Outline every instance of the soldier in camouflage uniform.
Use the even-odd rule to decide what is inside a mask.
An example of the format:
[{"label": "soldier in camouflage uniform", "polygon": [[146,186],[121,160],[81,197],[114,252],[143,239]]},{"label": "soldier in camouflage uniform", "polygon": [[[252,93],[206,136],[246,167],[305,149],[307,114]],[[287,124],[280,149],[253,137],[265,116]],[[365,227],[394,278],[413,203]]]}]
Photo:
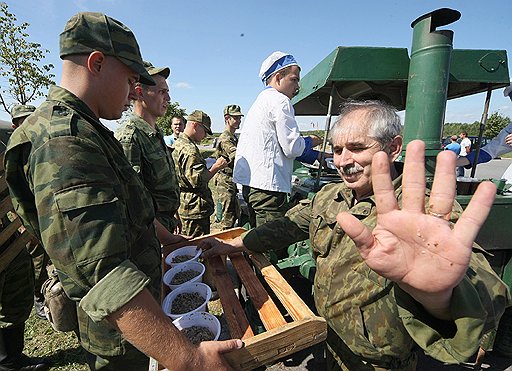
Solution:
[{"label": "soldier in camouflage uniform", "polygon": [[[44,363],[33,360],[22,353],[24,346],[24,336],[25,322],[28,318],[35,298],[34,262],[43,262],[44,251],[41,247],[42,253],[36,249],[39,245],[36,240],[28,245],[26,250],[22,245],[21,250],[9,263],[5,259],[0,266],[0,371],[21,370],[46,370],[50,367]],[[36,108],[32,105],[16,105],[11,111],[12,125],[15,130]],[[0,247],[0,255],[8,250],[18,248],[14,242],[17,237],[17,232]],[[4,231],[12,222],[6,215],[0,222],[0,231]],[[6,189],[0,193],[0,200],[4,200],[8,195],[8,190]],[[30,253],[34,252],[36,259],[31,259]],[[37,271],[36,278],[40,277]],[[46,272],[43,266],[42,271]]]},{"label": "soldier in camouflage uniform", "polygon": [[[32,258],[34,269],[34,304],[35,312],[38,318],[47,320],[44,310],[44,296],[42,293],[42,287],[45,281],[48,279],[47,266],[50,262],[49,256],[48,256],[39,242],[35,238],[26,246]],[[20,126],[31,113],[35,111],[36,107],[31,105],[16,105],[11,109],[12,125],[14,129]]]},{"label": "soldier in camouflage uniform", "polygon": [[456,363],[467,361],[477,350],[482,336],[495,328],[510,298],[506,285],[497,277],[480,250],[473,242],[478,230],[487,216],[495,194],[495,186],[484,182],[457,223],[453,225],[462,210],[455,202],[455,157],[450,153],[440,153],[432,191],[429,196],[425,189],[424,164],[424,144],[417,140],[408,145],[403,176],[393,163],[402,151],[401,122],[394,110],[380,102],[349,102],[344,108],[330,134],[334,152],[334,161],[344,183],[328,184],[310,200],[305,200],[287,212],[286,217],[265,224],[228,243],[211,239],[200,247],[207,249],[213,247],[212,252],[206,251],[203,257],[248,249],[254,251],[282,248],[301,240],[310,238],[317,269],[314,282],[314,297],[317,310],[326,320],[328,325],[327,345],[329,370],[416,370],[416,349],[418,345],[429,355],[443,362]]},{"label": "soldier in camouflage uniform", "polygon": [[239,127],[241,122],[242,115],[239,105],[229,105],[224,108],[225,131],[218,137],[216,147],[215,158],[224,157],[228,162],[228,166],[218,172],[215,178],[215,185],[216,203],[215,201],[216,213],[221,215],[220,223],[223,230],[233,228],[240,215],[240,206],[237,194],[238,192],[236,184],[232,180],[234,161],[236,153],[237,139],[234,134]]},{"label": "soldier in camouflage uniform", "polygon": [[212,135],[210,117],[205,113],[199,110],[195,110],[187,118],[187,123],[184,131],[175,142],[175,148],[173,152],[173,156],[176,166],[176,171],[181,193],[179,213],[183,225],[182,230],[185,235],[196,237],[210,233],[210,217],[213,213],[213,197],[208,185],[211,178],[220,170],[227,166],[227,161],[221,156],[210,169],[208,169],[197,145],[205,138],[207,134]]},{"label": "soldier in camouflage uniform", "polygon": [[[153,356],[166,368],[191,369],[207,369],[213,362],[214,368],[225,370],[227,366],[220,353],[241,346],[240,341],[202,343],[200,347],[192,346],[165,315],[160,307],[161,251],[155,230],[155,224],[162,238],[164,233],[154,221],[155,214],[152,197],[124,155],[121,145],[99,119],[117,120],[135,97],[136,81],[149,85],[155,83],[144,67],[138,44],[132,32],[120,22],[102,13],[77,13],[69,20],[60,36],[60,55],[63,60],[61,87],[51,87],[47,99],[12,136],[5,157],[6,178],[15,208],[28,230],[37,236],[50,256],[68,297],[76,301],[81,344],[87,352],[87,360],[91,370],[148,370],[148,358],[145,354]],[[167,232],[168,240],[161,243],[172,243],[182,239]]]},{"label": "soldier in camouflage uniform", "polygon": [[125,154],[134,169],[139,175],[156,202],[156,217],[159,222],[172,233],[179,224],[176,216],[179,205],[179,188],[177,182],[174,163],[171,154],[164,142],[162,130],[156,125],[156,120],[165,114],[170,99],[168,86],[166,80],[170,73],[169,67],[157,68],[145,61],[146,69],[156,82],[155,87],[139,83],[135,88],[137,98],[134,102],[134,111],[124,116],[119,127],[116,131],[115,136],[121,143]]}]

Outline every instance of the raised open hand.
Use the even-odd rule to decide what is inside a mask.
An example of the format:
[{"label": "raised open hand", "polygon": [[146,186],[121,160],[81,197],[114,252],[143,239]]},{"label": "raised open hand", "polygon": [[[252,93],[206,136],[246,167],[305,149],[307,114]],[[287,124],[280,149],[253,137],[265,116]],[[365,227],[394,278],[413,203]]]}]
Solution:
[{"label": "raised open hand", "polygon": [[494,200],[496,189],[492,182],[485,182],[480,185],[463,214],[454,226],[445,217],[451,213],[456,192],[455,155],[450,151],[442,151],[437,158],[436,172],[428,206],[425,206],[424,143],[418,140],[410,142],[407,148],[402,187],[402,208],[399,207],[391,181],[388,157],[382,151],[375,154],[372,164],[372,179],[378,216],[376,226],[372,232],[352,215],[347,213],[340,213],[337,218],[338,223],[354,241],[368,266],[377,273],[397,283],[419,301],[424,297],[437,296],[449,300],[453,288],[462,280],[469,263],[474,239],[487,216]]}]

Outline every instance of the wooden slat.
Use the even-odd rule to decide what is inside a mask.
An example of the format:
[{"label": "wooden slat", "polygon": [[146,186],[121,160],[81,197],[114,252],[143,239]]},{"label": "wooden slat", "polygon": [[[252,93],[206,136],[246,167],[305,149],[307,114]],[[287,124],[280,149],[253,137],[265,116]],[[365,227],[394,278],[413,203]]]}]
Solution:
[{"label": "wooden slat", "polygon": [[244,347],[223,355],[235,370],[250,370],[306,348],[325,340],[327,336],[327,326],[325,320],[320,317],[313,317],[304,320],[292,322],[284,326],[257,335],[244,341]]},{"label": "wooden slat", "polygon": [[26,231],[16,238],[16,239],[0,256],[0,272],[2,272],[20,252],[24,248],[26,248],[26,244],[29,242],[32,237],[29,232]]},{"label": "wooden slat", "polygon": [[275,267],[261,254],[257,253],[253,253],[250,257],[253,262],[261,272],[262,275],[280,301],[295,321],[298,321],[306,318],[315,316],[311,310],[295,292],[285,279],[281,275]]},{"label": "wooden slat", "polygon": [[7,213],[9,211],[13,210],[12,202],[10,196],[6,196],[0,203],[0,218],[3,218]]},{"label": "wooden slat", "polygon": [[188,241],[182,242],[177,244],[165,245],[162,246],[162,250],[164,257],[173,251],[181,247],[189,245],[197,245],[198,242],[207,238],[214,237],[225,240],[231,239],[237,237],[241,234],[246,231],[244,228],[234,228],[231,229],[206,235],[192,239]]},{"label": "wooden slat", "polygon": [[246,317],[243,309],[235,292],[231,279],[221,258],[219,257],[215,257],[208,259],[209,266],[212,271],[216,287],[222,304],[224,315],[230,331],[231,337],[234,338],[246,339],[255,336]]},{"label": "wooden slat", "polygon": [[240,253],[238,254],[230,255],[230,259],[249,295],[254,306],[258,312],[261,320],[266,330],[270,330],[284,325],[287,323],[272,299],[268,294],[251,267],[247,262],[244,256]]},{"label": "wooden slat", "polygon": [[22,224],[21,223],[20,218],[16,217],[16,219],[5,227],[0,233],[0,246],[2,246],[17,230]]}]

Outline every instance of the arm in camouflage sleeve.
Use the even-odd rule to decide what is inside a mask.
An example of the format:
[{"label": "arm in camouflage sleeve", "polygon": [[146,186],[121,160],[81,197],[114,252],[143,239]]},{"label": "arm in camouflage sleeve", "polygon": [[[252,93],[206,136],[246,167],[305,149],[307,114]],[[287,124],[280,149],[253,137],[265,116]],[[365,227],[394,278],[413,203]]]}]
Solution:
[{"label": "arm in camouflage sleeve", "polygon": [[120,143],[122,144],[123,150],[128,160],[132,166],[136,173],[140,174],[141,170],[142,160],[142,154],[140,149],[140,145],[136,142],[135,133],[132,134],[129,141],[125,139],[121,139]]},{"label": "arm in camouflage sleeve", "polygon": [[179,164],[181,169],[182,173],[192,188],[200,188],[205,186],[207,187],[208,182],[210,178],[208,169],[207,169],[203,159],[201,158],[199,153],[195,152],[182,157],[183,162]]},{"label": "arm in camouflage sleeve", "polygon": [[245,251],[249,250],[252,251],[263,252],[271,250],[277,250],[288,247],[291,244],[308,239],[309,236],[308,232],[311,206],[309,200],[302,202],[290,209],[284,217],[268,222],[256,228],[244,233],[240,236],[232,240],[224,241],[212,238],[206,239],[200,242],[198,246],[203,250],[203,257],[207,258],[218,255],[228,255],[235,252]]},{"label": "arm in camouflage sleeve", "polygon": [[235,159],[236,155],[236,144],[234,143],[231,140],[221,141],[220,145],[223,153],[228,153],[229,163],[233,163]]},{"label": "arm in camouflage sleeve", "polygon": [[[126,204],[118,198],[119,180],[99,147],[91,141],[68,136],[52,139],[33,152],[23,169],[33,191],[39,226],[41,240],[56,267],[62,274],[61,278],[69,296],[76,300],[80,299],[80,304],[93,320],[100,320],[120,307],[148,285],[149,278],[136,267],[128,258],[129,241]],[[23,145],[18,145],[8,152],[9,163],[13,164],[18,160],[22,161]],[[8,168],[10,184],[14,190],[20,181],[20,170]]]},{"label": "arm in camouflage sleeve", "polygon": [[499,279],[490,266],[479,247],[475,246],[468,270],[462,281],[454,288],[450,308],[450,315],[452,321],[439,321],[434,318],[416,301],[396,285],[393,290],[402,322],[413,339],[427,354],[443,362],[452,363],[466,362],[478,349],[482,335],[496,328],[506,307],[510,306],[510,295],[505,284]]}]

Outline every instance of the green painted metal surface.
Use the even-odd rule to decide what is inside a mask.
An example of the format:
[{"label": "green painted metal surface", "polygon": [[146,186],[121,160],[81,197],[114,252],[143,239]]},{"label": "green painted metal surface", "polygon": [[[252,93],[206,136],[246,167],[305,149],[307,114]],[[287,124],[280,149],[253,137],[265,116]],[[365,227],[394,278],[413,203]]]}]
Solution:
[{"label": "green painted metal surface", "polygon": [[425,142],[426,150],[426,165],[427,177],[432,176],[435,168],[434,161],[439,149],[439,142],[442,135],[447,96],[453,37],[453,31],[447,30],[436,30],[437,26],[450,24],[460,18],[460,13],[450,9],[440,9],[419,18],[413,22],[413,38],[411,51],[405,119],[403,134],[404,140],[404,149],[402,155],[405,155],[405,148],[408,143],[416,138],[420,138]]},{"label": "green painted metal surface", "polygon": [[[361,99],[382,99],[393,105],[399,110],[405,109],[407,92],[407,79],[409,71],[409,57],[407,48],[354,47],[343,47],[339,46],[301,79],[301,89],[299,93],[292,101],[294,105],[296,115],[319,116],[327,115],[329,99],[332,86],[335,86],[333,99],[334,115],[338,114],[337,109],[342,101],[348,98]],[[493,90],[508,86],[510,80],[507,54],[505,50],[485,50],[453,49],[452,54],[447,99],[453,99],[486,91],[489,85]]]}]

